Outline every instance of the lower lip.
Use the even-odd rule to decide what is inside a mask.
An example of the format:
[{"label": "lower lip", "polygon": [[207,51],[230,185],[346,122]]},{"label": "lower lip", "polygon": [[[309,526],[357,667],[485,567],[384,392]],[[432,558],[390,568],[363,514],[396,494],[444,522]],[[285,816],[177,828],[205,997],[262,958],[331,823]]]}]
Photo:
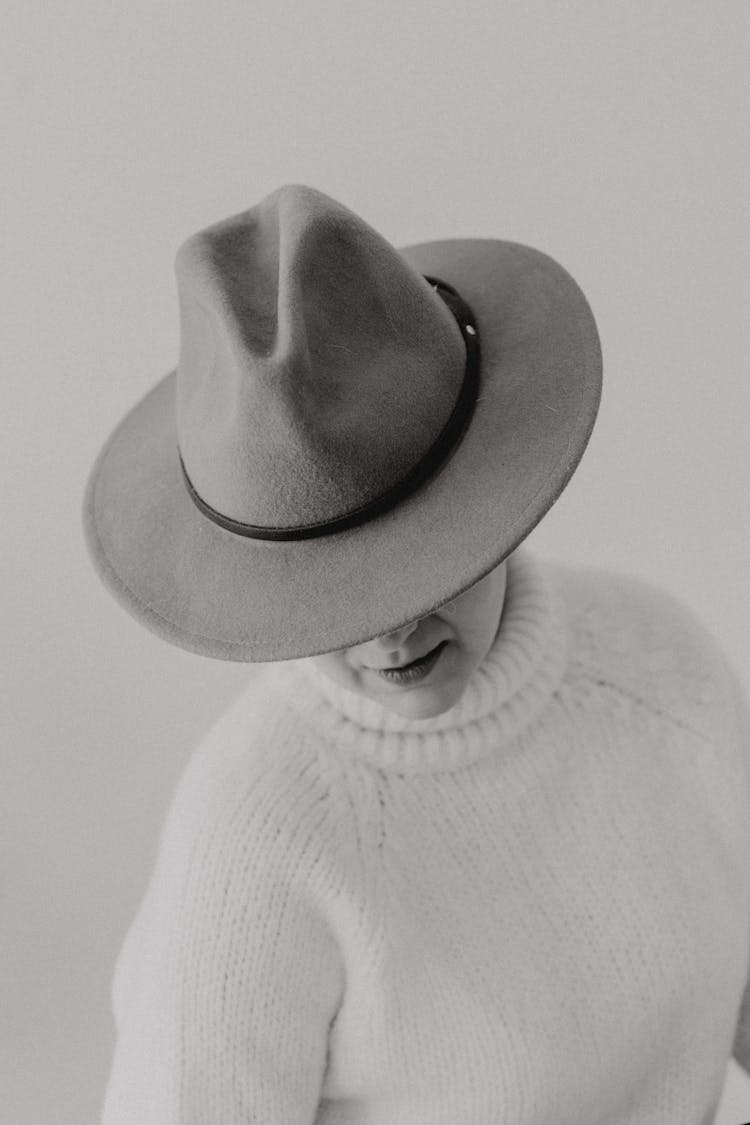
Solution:
[{"label": "lower lip", "polygon": [[432,671],[438,662],[448,642],[444,641],[423,658],[408,665],[399,668],[373,669],[379,677],[389,683],[399,685],[410,685],[424,680]]}]

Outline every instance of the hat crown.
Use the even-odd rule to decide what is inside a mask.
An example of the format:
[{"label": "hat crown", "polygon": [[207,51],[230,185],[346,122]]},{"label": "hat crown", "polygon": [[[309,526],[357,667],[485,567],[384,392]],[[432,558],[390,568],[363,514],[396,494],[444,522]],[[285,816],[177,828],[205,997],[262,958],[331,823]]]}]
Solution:
[{"label": "hat crown", "polygon": [[396,484],[429,449],[450,415],[461,386],[465,360],[464,344],[453,316],[431,287],[384,238],[348,209],[318,191],[302,186],[285,186],[257,206],[194,235],[178,251],[176,266],[181,318],[181,344],[177,378],[177,424],[180,452],[191,483],[204,502],[230,519],[253,525],[284,528],[336,519],[370,502]]}]

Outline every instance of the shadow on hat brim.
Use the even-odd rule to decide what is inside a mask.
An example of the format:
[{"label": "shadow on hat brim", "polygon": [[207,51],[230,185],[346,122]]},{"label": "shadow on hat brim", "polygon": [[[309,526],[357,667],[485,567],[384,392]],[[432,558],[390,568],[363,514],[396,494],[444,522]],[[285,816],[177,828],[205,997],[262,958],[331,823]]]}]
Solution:
[{"label": "shadow on hat brim", "polygon": [[188,651],[218,659],[254,662],[290,659],[353,646],[432,612],[479,580],[517,547],[560,495],[583,454],[596,417],[601,391],[601,354],[595,322],[583,294],[568,273],[545,254],[518,244],[494,240],[460,239],[420,244],[400,251],[416,271],[441,278],[457,289],[476,313],[481,351],[480,392],[474,417],[459,447],[436,475],[396,508],[352,530],[299,542],[272,542],[239,537],[205,518],[190,499],[181,474],[177,449],[174,372],[163,378],[121,421],[98,456],[87,482],[83,513],[86,541],[101,578],[125,609],[159,636]]}]

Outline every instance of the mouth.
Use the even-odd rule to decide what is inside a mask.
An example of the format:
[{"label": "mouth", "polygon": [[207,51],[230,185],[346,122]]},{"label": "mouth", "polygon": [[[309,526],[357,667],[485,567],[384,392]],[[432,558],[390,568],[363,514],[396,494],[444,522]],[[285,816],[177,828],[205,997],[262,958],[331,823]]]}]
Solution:
[{"label": "mouth", "polygon": [[449,642],[444,640],[426,654],[406,664],[397,667],[370,669],[382,679],[389,683],[402,685],[415,683],[427,677],[436,665]]}]

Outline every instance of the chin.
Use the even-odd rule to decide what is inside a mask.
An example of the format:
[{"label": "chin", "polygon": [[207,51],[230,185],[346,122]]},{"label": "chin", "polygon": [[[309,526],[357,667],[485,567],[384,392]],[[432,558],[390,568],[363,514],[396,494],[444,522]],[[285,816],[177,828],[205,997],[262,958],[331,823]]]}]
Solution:
[{"label": "chin", "polygon": [[452,685],[438,689],[429,687],[419,688],[401,694],[389,694],[387,698],[380,698],[381,705],[404,718],[416,720],[425,720],[433,718],[451,709],[461,698],[466,684]]}]

